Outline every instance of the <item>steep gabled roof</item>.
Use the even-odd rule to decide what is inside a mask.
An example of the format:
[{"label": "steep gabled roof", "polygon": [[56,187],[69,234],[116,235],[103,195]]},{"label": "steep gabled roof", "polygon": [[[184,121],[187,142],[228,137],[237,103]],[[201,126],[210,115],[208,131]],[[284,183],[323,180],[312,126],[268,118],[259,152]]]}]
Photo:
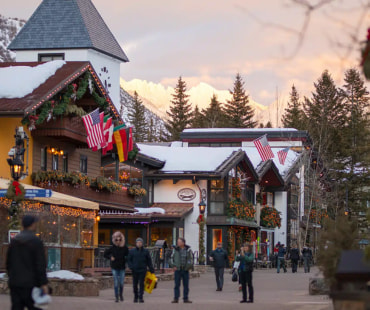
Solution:
[{"label": "steep gabled roof", "polygon": [[43,0],[39,6],[22,29],[8,47],[11,50],[65,49],[90,48],[125,62],[128,62],[128,58],[93,4],[90,0]]},{"label": "steep gabled roof", "polygon": [[[40,85],[29,94],[21,98],[0,98],[0,115],[7,116],[12,115],[21,117],[25,116],[38,108],[53,97],[86,72],[90,72],[95,82],[98,87],[98,91],[104,96],[116,118],[120,118],[119,113],[104,88],[98,76],[89,62],[67,62],[43,83]],[[40,62],[29,62],[25,63],[19,62],[15,62],[11,63],[0,63],[0,68],[13,67],[34,67],[40,65]]]},{"label": "steep gabled roof", "polygon": [[285,183],[276,166],[273,160],[270,159],[270,160],[262,162],[257,169],[257,172],[259,176],[259,182],[261,186],[266,187],[283,187]]}]

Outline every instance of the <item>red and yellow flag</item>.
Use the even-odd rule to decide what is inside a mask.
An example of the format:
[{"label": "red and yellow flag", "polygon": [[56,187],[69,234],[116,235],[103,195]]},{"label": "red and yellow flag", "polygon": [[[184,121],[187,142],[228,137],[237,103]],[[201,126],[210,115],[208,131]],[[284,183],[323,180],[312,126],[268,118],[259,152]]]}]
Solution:
[{"label": "red and yellow flag", "polygon": [[114,128],[113,137],[115,145],[116,144],[119,161],[122,162],[126,161],[128,158],[128,153],[133,150],[132,128],[129,128],[124,125],[117,126],[119,127]]}]

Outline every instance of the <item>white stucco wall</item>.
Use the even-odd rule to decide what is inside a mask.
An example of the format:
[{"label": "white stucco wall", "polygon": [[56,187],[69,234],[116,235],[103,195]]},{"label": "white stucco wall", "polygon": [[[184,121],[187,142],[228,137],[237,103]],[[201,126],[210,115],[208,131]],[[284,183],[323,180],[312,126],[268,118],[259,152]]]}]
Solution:
[{"label": "white stucco wall", "polygon": [[[46,50],[24,51],[17,51],[16,56],[16,62],[33,62],[38,61],[38,54],[43,53],[41,54],[64,53],[65,55],[65,61],[90,61],[94,69],[104,85],[105,78],[112,86],[108,89],[109,95],[119,112],[120,106],[120,66],[121,62],[118,60],[106,55],[91,49],[70,49],[65,50],[59,49],[61,50]],[[107,75],[100,70],[105,67],[106,67],[108,71],[108,75]],[[107,80],[107,76],[111,77]]]},{"label": "white stucco wall", "polygon": [[275,203],[274,205],[277,210],[281,212],[280,216],[281,216],[282,221],[281,222],[281,227],[279,228],[275,228],[275,244],[278,242],[287,245],[287,233],[286,229],[287,225],[287,192],[275,192]]},{"label": "white stucco wall", "polygon": [[[184,221],[184,236],[188,245],[190,245],[193,251],[199,251],[199,224],[198,226],[197,221],[199,214],[199,209],[198,205],[200,201],[200,194],[198,186],[196,184],[192,184],[192,180],[182,180],[175,184],[174,185],[172,180],[163,180],[154,185],[154,202],[157,203],[163,202],[168,203],[184,203],[185,201],[180,200],[177,195],[178,191],[184,188],[190,188],[194,190],[197,196],[191,201],[187,201],[187,203],[193,203],[193,211],[187,215]],[[201,189],[207,189],[207,182],[204,180],[202,180],[197,182]],[[205,243],[206,241],[206,230],[205,232]]]}]

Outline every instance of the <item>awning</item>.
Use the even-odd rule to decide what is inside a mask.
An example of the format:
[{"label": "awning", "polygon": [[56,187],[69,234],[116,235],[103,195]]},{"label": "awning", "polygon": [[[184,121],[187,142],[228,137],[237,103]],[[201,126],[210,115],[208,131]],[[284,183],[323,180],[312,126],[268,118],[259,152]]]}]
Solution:
[{"label": "awning", "polygon": [[[118,210],[110,210],[106,209],[104,210],[100,210],[100,213],[102,221],[111,219],[111,220],[115,219],[121,221],[129,220],[133,223],[140,223],[140,220],[155,221],[167,221],[165,220],[175,221],[183,219],[186,216],[193,210],[193,203],[154,203],[151,207],[147,208],[147,213],[128,213],[124,211]],[[159,209],[163,210],[159,214],[158,209]],[[144,210],[141,207],[140,210]]]},{"label": "awning", "polygon": [[[98,203],[85,200],[72,196],[60,193],[53,191],[52,197],[46,198],[39,197],[31,199],[29,200],[34,200],[42,202],[49,204],[60,205],[84,209],[95,210],[99,210],[99,205]],[[10,180],[6,179],[0,178],[0,189],[7,189],[9,185]],[[22,183],[25,189],[44,189],[39,187],[38,187],[27,184]]]},{"label": "awning", "polygon": [[238,219],[234,217],[220,216],[208,216],[206,220],[206,224],[212,226],[239,226],[246,227],[259,228],[259,226],[255,222]]}]

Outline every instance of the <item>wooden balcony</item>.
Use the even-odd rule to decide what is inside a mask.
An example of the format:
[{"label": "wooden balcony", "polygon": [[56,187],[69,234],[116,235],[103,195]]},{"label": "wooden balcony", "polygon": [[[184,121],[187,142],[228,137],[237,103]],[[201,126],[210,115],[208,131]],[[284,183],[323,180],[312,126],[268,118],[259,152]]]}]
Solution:
[{"label": "wooden balcony", "polygon": [[108,191],[101,191],[88,187],[84,185],[73,185],[66,183],[60,183],[54,184],[53,181],[50,185],[43,183],[35,185],[57,192],[87,200],[96,202],[100,204],[100,206],[107,207],[113,207],[122,210],[130,211],[134,211],[134,207],[135,201],[134,197],[128,194],[127,190],[116,191],[112,193]]},{"label": "wooden balcony", "polygon": [[87,137],[85,128],[81,117],[76,116],[72,117],[67,116],[63,116],[49,122],[45,122],[39,125],[36,125],[36,129],[31,132],[33,137],[52,137],[66,141],[71,142],[78,145],[86,145],[86,139]]}]

